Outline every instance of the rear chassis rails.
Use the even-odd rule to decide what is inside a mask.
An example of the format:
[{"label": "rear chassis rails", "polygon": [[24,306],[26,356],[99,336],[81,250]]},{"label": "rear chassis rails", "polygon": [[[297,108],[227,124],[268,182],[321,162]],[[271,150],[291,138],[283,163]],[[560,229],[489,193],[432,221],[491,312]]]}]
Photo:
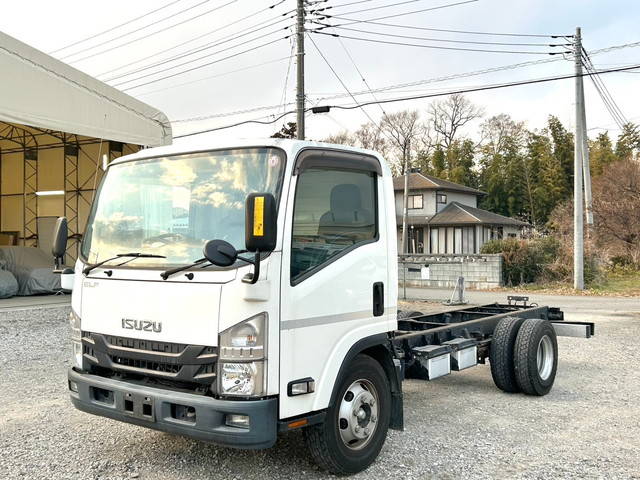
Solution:
[{"label": "rear chassis rails", "polygon": [[549,322],[557,336],[568,336],[588,338],[595,334],[595,325],[590,322],[573,322],[565,321],[563,312],[558,308],[528,303],[529,297],[509,296],[506,304],[497,303],[452,310],[446,312],[425,315],[418,312],[401,312],[398,317],[398,329],[391,334],[391,342],[395,355],[401,362],[404,377],[430,380],[449,374],[451,370],[461,370],[474,366],[478,363],[485,364],[491,352],[491,344],[497,325],[504,319],[510,318],[529,319],[541,319]]}]

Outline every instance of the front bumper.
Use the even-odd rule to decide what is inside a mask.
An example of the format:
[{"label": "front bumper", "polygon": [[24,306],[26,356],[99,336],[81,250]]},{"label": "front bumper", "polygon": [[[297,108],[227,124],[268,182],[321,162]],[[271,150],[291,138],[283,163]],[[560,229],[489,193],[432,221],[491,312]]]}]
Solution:
[{"label": "front bumper", "polygon": [[[260,449],[272,447],[277,438],[277,398],[271,398],[262,400],[238,401],[220,400],[209,397],[157,388],[148,387],[79,372],[69,368],[68,376],[71,398],[73,405],[81,411],[175,434],[183,435],[229,447],[249,449]],[[227,414],[248,415],[250,424],[249,428],[232,427],[225,424]],[[186,418],[182,414],[188,409],[193,414]]]}]

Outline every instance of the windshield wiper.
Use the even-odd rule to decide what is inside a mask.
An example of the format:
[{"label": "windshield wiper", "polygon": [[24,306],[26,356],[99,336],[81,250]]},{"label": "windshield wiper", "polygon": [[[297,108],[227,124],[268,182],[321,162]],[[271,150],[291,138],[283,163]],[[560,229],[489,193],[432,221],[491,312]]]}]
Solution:
[{"label": "windshield wiper", "polygon": [[94,269],[103,265],[111,261],[116,260],[120,258],[166,258],[166,256],[155,254],[144,253],[136,252],[130,253],[123,253],[99,262],[94,264],[88,265],[83,269],[83,274],[87,275],[89,273]]},{"label": "windshield wiper", "polygon": [[195,267],[207,262],[207,258],[202,258],[197,260],[190,264],[185,265],[171,269],[165,271],[161,273],[162,280],[167,280],[171,276],[182,271]]}]

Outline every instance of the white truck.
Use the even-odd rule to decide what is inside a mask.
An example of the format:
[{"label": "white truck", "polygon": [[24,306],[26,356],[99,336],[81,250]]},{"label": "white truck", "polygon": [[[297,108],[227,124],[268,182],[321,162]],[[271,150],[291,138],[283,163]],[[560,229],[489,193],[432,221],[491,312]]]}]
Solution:
[{"label": "white truck", "polygon": [[[67,374],[72,405],[88,413],[232,447],[255,449],[272,447],[279,433],[301,428],[314,461],[332,473],[349,474],[363,470],[377,458],[389,428],[403,429],[402,380],[407,377],[433,379],[489,360],[496,385],[504,391],[544,396],[553,385],[557,364],[556,334],[590,337],[594,324],[564,321],[560,309],[512,302],[465,308],[433,315],[398,311],[396,216],[391,172],[382,157],[374,152],[328,144],[288,140],[266,139],[224,146],[190,140],[182,144],[144,150],[111,163],[94,201],[75,268],[61,271],[65,283],[73,282],[71,324],[74,364]],[[60,218],[57,225],[53,251],[58,267],[66,250],[66,219]]]}]

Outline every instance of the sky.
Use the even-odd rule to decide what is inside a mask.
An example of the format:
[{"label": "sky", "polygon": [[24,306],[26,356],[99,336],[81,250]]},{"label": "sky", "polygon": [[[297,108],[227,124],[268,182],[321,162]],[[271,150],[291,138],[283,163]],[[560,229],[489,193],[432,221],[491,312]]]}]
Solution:
[{"label": "sky", "polygon": [[[0,24],[2,31],[120,89],[168,114],[176,136],[253,119],[268,120],[294,108],[295,94],[296,69],[293,40],[295,0],[142,0],[128,1],[66,0],[62,2],[28,0],[4,3]],[[358,21],[398,15],[377,21],[403,27],[357,23],[324,32],[391,42],[474,49],[544,52],[540,54],[463,51],[385,44],[312,33],[306,38],[305,89],[309,105],[355,104],[351,97],[325,98],[350,92],[365,92],[355,96],[359,102],[438,92],[573,73],[573,61],[544,53],[566,48],[546,46],[551,43],[567,43],[565,38],[480,35],[402,28],[413,27],[482,32],[546,35],[572,35],[580,25],[585,49],[589,51],[640,41],[640,2],[634,0],[487,0],[393,0],[326,0],[308,9],[332,7],[324,12]],[[569,130],[574,128],[575,102],[573,78],[561,81],[466,94],[470,100],[484,109],[485,118],[504,112],[532,129],[542,129],[549,115],[557,115]],[[415,108],[425,117],[431,98],[349,110],[333,110],[328,114],[307,114],[307,139],[320,139],[347,129],[352,131],[371,119],[378,123],[383,113]],[[640,69],[627,73],[612,73],[600,76],[627,119],[640,122]],[[589,79],[585,78],[587,124],[591,138],[606,128],[614,138],[620,132]],[[368,90],[549,58],[556,61],[392,90],[372,95]],[[591,56],[597,69],[640,64],[640,45]],[[213,132],[209,136],[228,139],[269,136],[287,120],[295,121],[295,114],[270,125],[245,125]],[[540,43],[544,46],[454,43],[449,40],[509,43]],[[462,132],[473,137],[478,128],[477,122]],[[445,7],[406,15],[399,14],[441,6]],[[349,23],[331,17],[329,24]],[[433,40],[409,39],[392,35],[428,38]],[[171,57],[192,53],[170,62]],[[263,107],[275,108],[236,113]]]}]

